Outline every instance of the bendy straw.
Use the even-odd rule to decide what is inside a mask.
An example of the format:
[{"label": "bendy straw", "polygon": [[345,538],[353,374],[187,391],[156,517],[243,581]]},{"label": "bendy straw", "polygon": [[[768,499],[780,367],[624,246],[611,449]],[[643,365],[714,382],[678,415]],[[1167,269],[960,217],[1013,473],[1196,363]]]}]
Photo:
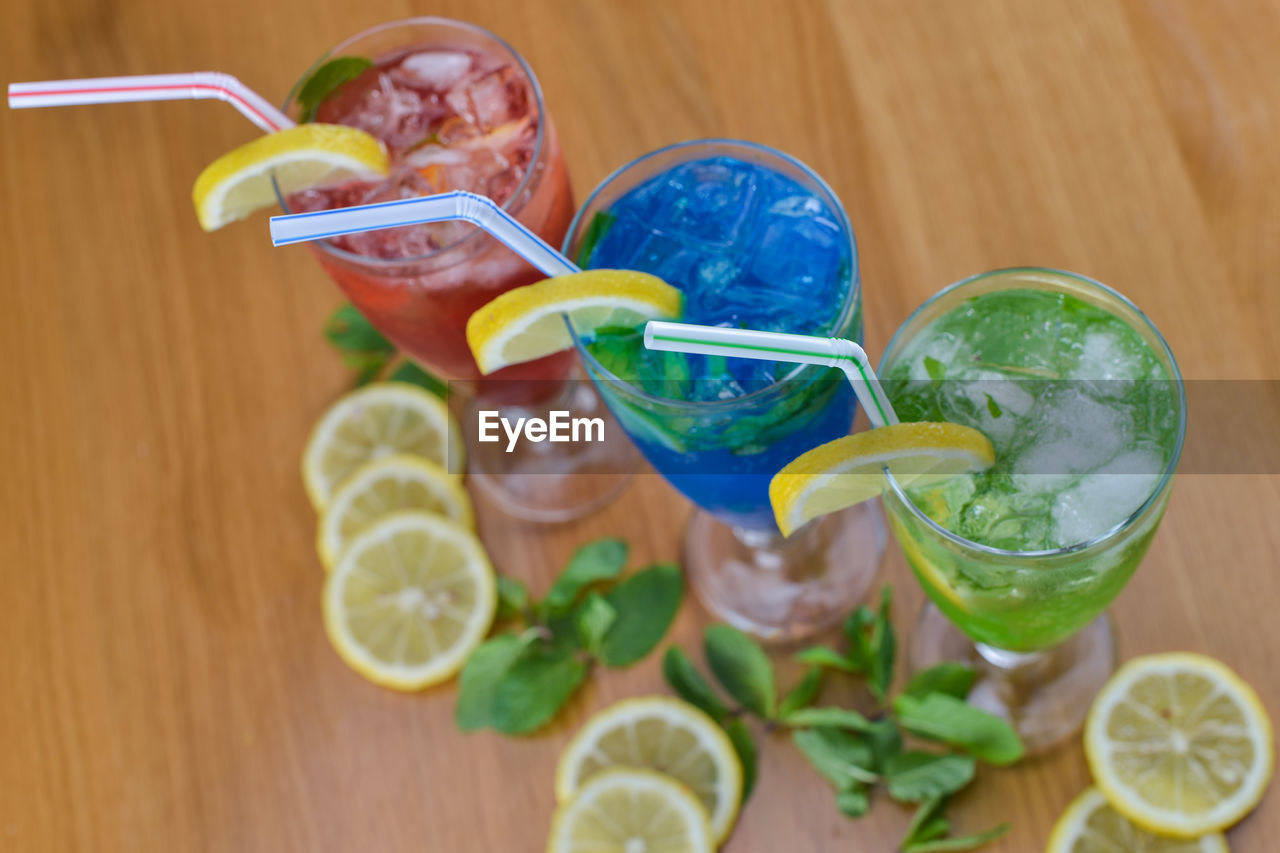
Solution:
[{"label": "bendy straw", "polygon": [[837,338],[823,338],[792,334],[706,326],[663,321],[649,321],[645,327],[644,342],[646,347],[655,350],[821,365],[839,368],[847,375],[855,393],[875,428],[897,423],[898,419],[862,348],[854,342]]},{"label": "bendy straw", "polygon": [[313,212],[273,216],[270,221],[270,232],[274,246],[325,239],[346,234],[388,228],[447,221],[465,221],[480,227],[549,277],[578,272],[579,268],[518,221],[493,200],[477,194],[463,191],[454,191],[430,196]]},{"label": "bendy straw", "polygon": [[11,109],[131,102],[194,99],[217,99],[229,103],[257,126],[268,133],[293,127],[295,123],[267,101],[231,75],[218,72],[194,72],[188,73],[79,79],[18,83],[11,83],[8,88],[8,102]]}]

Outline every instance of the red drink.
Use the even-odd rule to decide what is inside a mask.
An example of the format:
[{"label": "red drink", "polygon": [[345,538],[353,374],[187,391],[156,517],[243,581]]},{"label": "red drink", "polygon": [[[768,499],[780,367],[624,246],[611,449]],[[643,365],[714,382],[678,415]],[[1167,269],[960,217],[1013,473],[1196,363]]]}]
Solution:
[{"label": "red drink", "polygon": [[[386,143],[391,169],[387,179],[298,192],[284,201],[289,212],[312,211],[465,189],[491,197],[552,245],[559,245],[575,212],[567,172],[555,129],[542,107],[540,89],[525,61],[496,37],[471,25],[436,18],[380,26],[348,41],[329,55],[367,56],[375,64],[331,94],[317,110],[316,121],[359,127]],[[488,235],[466,223],[446,222],[344,236],[311,245],[319,261],[357,307],[392,341],[427,367],[451,380],[476,380],[480,375],[465,341],[465,324],[472,313],[500,293],[546,277]],[[573,364],[572,350],[493,373],[493,379],[557,379],[565,377]]]}]

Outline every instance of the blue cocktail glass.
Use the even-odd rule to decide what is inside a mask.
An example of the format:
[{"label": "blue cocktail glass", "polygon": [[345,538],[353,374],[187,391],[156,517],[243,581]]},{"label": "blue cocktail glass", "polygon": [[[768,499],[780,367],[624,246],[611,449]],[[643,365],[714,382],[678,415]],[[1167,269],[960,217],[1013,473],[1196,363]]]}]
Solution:
[{"label": "blue cocktail glass", "polygon": [[[785,464],[812,447],[849,433],[855,413],[854,397],[842,373],[828,368],[644,352],[635,331],[610,330],[576,341],[586,369],[618,421],[654,468],[697,506],[685,535],[684,563],[692,587],[709,610],[726,621],[768,640],[793,640],[829,627],[866,595],[884,549],[884,526],[878,505],[864,505],[825,518],[784,540],[775,526],[768,498],[769,479]],[[654,273],[685,292],[687,321],[861,339],[862,329],[856,243],[849,221],[837,197],[817,174],[796,159],[763,145],[731,140],[697,140],[654,151],[615,171],[591,194],[570,227],[565,252],[585,268],[620,267]]]}]

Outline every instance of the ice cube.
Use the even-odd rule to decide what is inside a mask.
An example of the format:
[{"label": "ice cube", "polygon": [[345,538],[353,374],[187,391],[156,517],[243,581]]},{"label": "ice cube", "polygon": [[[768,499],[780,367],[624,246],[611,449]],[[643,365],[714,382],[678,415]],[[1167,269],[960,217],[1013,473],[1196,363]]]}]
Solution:
[{"label": "ice cube", "polygon": [[1084,476],[1075,486],[1059,494],[1052,509],[1056,543],[1060,547],[1077,544],[1095,538],[1124,520],[1141,506],[1154,490],[1165,463],[1158,453],[1143,449],[1126,451],[1095,472]]},{"label": "ice cube", "polygon": [[397,83],[390,73],[381,73],[378,79],[378,84],[370,89],[343,122],[363,130],[384,141],[393,153],[411,148],[428,136],[430,126],[445,112],[441,105],[411,89]]},{"label": "ice cube", "polygon": [[1086,383],[1092,393],[1099,397],[1116,398],[1129,393],[1135,381],[1146,372],[1147,366],[1141,353],[1128,345],[1121,335],[1110,331],[1095,330],[1087,333],[1081,346],[1079,360],[1070,374],[1073,379]]},{"label": "ice cube", "polygon": [[759,242],[751,268],[754,275],[773,289],[804,294],[809,300],[830,302],[836,288],[841,286],[841,265],[847,263],[841,232],[834,222],[825,217],[798,218],[790,215],[762,217]]},{"label": "ice cube", "polygon": [[804,218],[813,218],[823,215],[825,211],[824,206],[816,197],[809,195],[791,195],[779,199],[770,204],[766,211],[771,215]]},{"label": "ice cube", "polygon": [[1029,441],[1020,448],[1012,462],[1013,473],[1036,475],[1085,473],[1096,469],[1115,457],[1133,439],[1133,427],[1131,419],[1126,412],[1089,397],[1078,385],[1058,383],[1045,391],[1031,415],[1027,430]]},{"label": "ice cube", "polygon": [[405,58],[399,65],[399,69],[410,81],[437,90],[447,90],[456,84],[472,69],[472,56],[466,53],[442,50],[431,50],[413,54]]},{"label": "ice cube", "polygon": [[1009,379],[994,371],[978,370],[972,380],[948,382],[944,391],[955,388],[961,391],[973,405],[978,417],[977,428],[999,444],[1012,437],[1023,417],[1030,412],[1035,403],[1035,398],[1021,387],[1018,381]]},{"label": "ice cube", "polygon": [[909,367],[908,379],[915,381],[926,381],[934,378],[929,371],[929,365],[941,365],[944,377],[948,379],[966,377],[967,373],[961,351],[964,341],[951,332],[943,332],[927,338],[919,338],[907,345],[902,355]]},{"label": "ice cube", "polygon": [[677,167],[666,175],[665,182],[645,218],[656,229],[682,242],[708,250],[729,248],[750,237],[744,225],[753,214],[758,199],[753,175],[742,166],[737,167],[715,160],[690,162]]},{"label": "ice cube", "polygon": [[688,248],[682,242],[655,232],[647,225],[628,214],[623,214],[613,221],[601,237],[593,256],[606,259],[611,267],[635,269],[656,275],[678,286],[692,278],[695,270],[705,257]]},{"label": "ice cube", "polygon": [[446,94],[445,100],[455,112],[467,118],[485,132],[522,118],[530,112],[529,84],[527,80],[514,66],[505,65],[458,84]]}]

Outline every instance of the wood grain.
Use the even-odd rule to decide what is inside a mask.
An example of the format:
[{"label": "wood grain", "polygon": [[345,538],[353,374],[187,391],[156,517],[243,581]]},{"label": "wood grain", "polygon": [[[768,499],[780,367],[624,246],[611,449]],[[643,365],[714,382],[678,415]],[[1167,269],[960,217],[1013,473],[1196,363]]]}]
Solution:
[{"label": "wood grain", "polygon": [[[199,168],[252,133],[231,109],[211,103],[177,103],[0,113],[0,252],[8,272],[0,289],[0,518],[0,675],[0,850],[539,850],[553,804],[551,776],[558,751],[583,717],[611,700],[663,689],[655,660],[597,678],[549,733],[522,741],[454,730],[451,686],[407,698],[365,684],[331,653],[320,626],[312,515],[298,479],[298,456],[309,426],[349,379],[317,332],[338,294],[304,250],[271,250],[262,219],[204,236],[190,213],[189,188]],[[1277,379],[1280,247],[1280,5],[1272,0],[1092,0],[1028,3],[1017,0],[653,0],[476,0],[175,4],[161,0],[10,0],[0,32],[0,72],[9,81],[218,68],[267,93],[282,93],[323,47],[378,21],[427,13],[469,18],[510,38],[540,73],[581,197],[614,166],[661,144],[701,135],[743,136],[780,147],[813,164],[842,195],[859,236],[870,351],[878,352],[907,313],[941,285],[982,269],[1029,262],[1080,270],[1116,286],[1149,311],[1193,379]],[[1155,547],[1115,607],[1125,655],[1187,647],[1219,656],[1249,678],[1273,713],[1280,709],[1278,477],[1196,474],[1182,477]],[[760,785],[726,850],[891,850],[908,816],[887,802],[856,823],[836,814],[825,786],[782,739],[765,738]],[[485,510],[481,528],[500,568],[541,587],[578,542],[601,533],[627,536],[639,561],[675,557],[686,506],[650,474],[601,514],[571,525],[535,528]],[[955,819],[967,831],[1009,818],[1014,830],[991,850],[1040,850],[1055,817],[1089,779],[1078,745],[1009,770],[989,771],[956,802]],[[1280,830],[1278,789],[1229,837],[1235,851],[1273,850]],[[885,574],[898,588],[897,615],[907,625],[921,598],[892,545]],[[691,645],[707,617],[693,604],[680,614],[675,638]]]}]

